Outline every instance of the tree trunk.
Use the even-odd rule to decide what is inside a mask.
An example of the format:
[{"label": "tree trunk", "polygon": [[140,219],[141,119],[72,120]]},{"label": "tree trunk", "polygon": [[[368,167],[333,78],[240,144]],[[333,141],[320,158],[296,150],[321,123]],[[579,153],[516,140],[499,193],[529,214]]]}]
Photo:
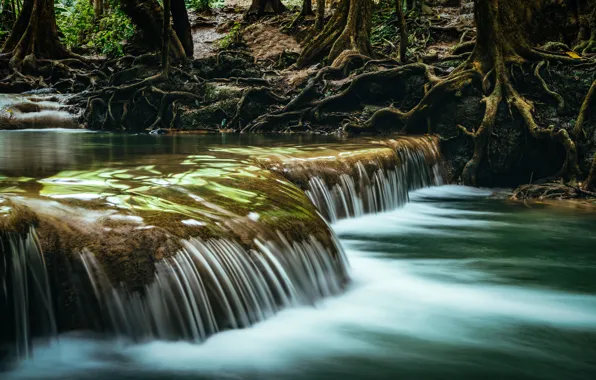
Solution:
[{"label": "tree trunk", "polygon": [[267,12],[272,12],[275,14],[280,14],[284,12],[286,8],[280,0],[252,0],[251,6],[249,8],[246,15],[255,15],[258,17],[263,16]]},{"label": "tree trunk", "polygon": [[173,21],[173,28],[183,46],[186,53],[186,56],[192,58],[194,53],[194,44],[192,36],[192,32],[187,10],[184,0],[171,0],[171,10]]},{"label": "tree trunk", "polygon": [[303,0],[303,6],[302,4],[301,14],[304,16],[312,15],[313,13],[312,4],[312,0]]},{"label": "tree trunk", "polygon": [[163,0],[163,13],[166,17],[163,17],[162,40],[162,48],[161,52],[162,70],[164,76],[168,77],[169,67],[169,58],[170,36],[172,33],[170,22],[171,22],[171,0]]},{"label": "tree trunk", "polygon": [[335,42],[329,54],[328,59],[332,63],[339,55],[345,51],[353,51],[372,58],[374,54],[370,41],[370,36],[372,24],[372,0],[350,0],[347,22],[341,34]]},{"label": "tree trunk", "polygon": [[[122,10],[138,28],[143,34],[144,41],[146,41],[149,48],[160,51],[163,38],[163,9],[156,0],[120,0],[120,6]],[[170,54],[177,59],[182,59],[186,57],[186,52],[176,33],[170,33]]]},{"label": "tree trunk", "polygon": [[578,1],[576,12],[576,17],[578,25],[578,32],[576,44],[574,50],[582,54],[592,53],[596,52],[596,5],[594,2]]},{"label": "tree trunk", "polygon": [[370,36],[372,24],[372,0],[341,0],[335,13],[322,32],[318,35],[308,44],[304,48],[297,62],[298,67],[303,67],[322,57],[327,53],[327,60],[330,64],[337,59],[340,55],[346,51],[371,57],[375,56],[370,41]]},{"label": "tree trunk", "polygon": [[23,4],[22,10],[14,26],[11,34],[2,49],[2,53],[12,53],[11,67],[19,69],[24,60],[33,65],[36,58],[60,59],[71,55],[59,40],[58,35],[54,10],[54,0],[25,0]]},{"label": "tree trunk", "polygon": [[325,8],[326,4],[325,0],[317,0],[316,5],[317,3],[317,8],[315,24],[315,30],[318,32],[322,31],[324,26],[325,12]]},{"label": "tree trunk", "polygon": [[529,24],[531,15],[537,10],[537,0],[531,0],[523,3],[516,0],[475,0],[475,18],[477,30],[477,42],[474,54],[476,59],[484,64],[483,70],[487,71],[502,63],[520,63],[524,60],[524,56],[529,58],[532,54],[532,44],[530,40],[530,29]]},{"label": "tree trunk", "polygon": [[395,0],[396,7],[396,11],[398,18],[400,26],[400,41],[399,54],[400,62],[405,63],[407,57],[406,57],[408,42],[408,36],[407,25],[404,14],[403,9],[403,0]]},{"label": "tree trunk", "polygon": [[104,0],[92,0],[92,4],[94,9],[94,16],[95,20],[99,20],[103,15],[104,11]]},{"label": "tree trunk", "polygon": [[[492,91],[482,100],[486,107],[484,120],[475,132],[464,131],[474,139],[475,147],[474,155],[463,170],[462,177],[465,184],[476,184],[476,172],[485,154],[488,138],[492,133],[497,113],[498,106],[502,100],[506,101],[512,111],[516,111],[522,119],[529,134],[536,139],[549,139],[561,143],[565,148],[567,156],[560,175],[567,174],[572,180],[578,171],[576,146],[565,129],[551,127],[543,128],[538,125],[533,116],[534,106],[516,90],[509,76],[509,64],[522,64],[528,61],[554,60],[563,62],[574,61],[569,56],[545,52],[532,47],[540,37],[531,32],[531,22],[540,10],[541,0],[532,0],[521,2],[517,0],[475,0],[475,18],[477,30],[477,40],[475,49],[466,66],[461,68],[468,68],[484,77],[483,86],[486,93],[492,85],[487,81],[493,76]],[[546,91],[562,99],[559,95],[548,90],[546,83],[541,79],[538,67],[535,71],[535,75]],[[451,78],[464,77],[465,72],[460,69],[453,72]],[[502,147],[505,152],[510,147]]]}]

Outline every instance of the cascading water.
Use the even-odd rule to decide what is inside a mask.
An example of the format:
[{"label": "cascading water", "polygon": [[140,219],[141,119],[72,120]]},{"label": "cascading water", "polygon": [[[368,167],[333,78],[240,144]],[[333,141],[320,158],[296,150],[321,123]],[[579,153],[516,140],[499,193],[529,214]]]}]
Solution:
[{"label": "cascading water", "polygon": [[92,253],[84,250],[80,256],[92,285],[100,309],[111,331],[119,336],[132,338],[137,341],[157,339],[173,340],[178,339],[199,342],[220,331],[248,327],[273,315],[282,308],[313,303],[320,298],[339,294],[347,279],[346,260],[340,249],[336,255],[312,237],[309,241],[291,243],[280,237],[280,243],[255,241],[256,249],[247,250],[237,243],[227,239],[210,239],[205,241],[198,239],[183,240],[181,249],[173,256],[162,260],[156,264],[155,280],[146,287],[144,294],[127,292],[113,287]]},{"label": "cascading water", "polygon": [[[303,182],[302,178],[307,177],[307,181],[303,188],[309,198],[327,220],[333,223],[341,219],[361,216],[367,214],[389,211],[400,207],[407,203],[409,192],[426,187],[440,185],[442,181],[440,157],[437,140],[433,138],[412,140],[404,139],[386,141],[384,151],[375,151],[355,159],[339,155],[333,160],[343,162],[340,168],[329,170],[325,166],[330,166],[326,156],[321,160],[311,159],[291,161],[282,165],[267,165],[270,169],[278,171],[292,182]],[[316,175],[308,175],[314,171]],[[394,150],[387,154],[388,149]],[[331,164],[337,167],[337,162]],[[324,171],[320,174],[315,172]]]},{"label": "cascading water", "polygon": [[[393,140],[353,146],[332,156],[304,150],[312,156],[305,159],[288,156],[291,168],[269,166],[264,170],[245,158],[238,165],[228,157],[236,153],[228,149],[220,161],[212,156],[190,156],[163,171],[152,165],[102,172],[97,176],[85,172],[78,178],[39,179],[45,197],[54,197],[50,203],[24,197],[13,199],[45,220],[43,233],[64,234],[63,241],[75,244],[51,248],[68,268],[59,274],[47,273],[40,244],[33,230],[24,238],[8,233],[3,233],[0,272],[3,287],[0,302],[11,311],[8,317],[2,312],[3,325],[16,327],[0,331],[0,344],[11,341],[14,356],[27,357],[33,338],[54,336],[59,332],[80,329],[103,332],[135,341],[176,340],[200,342],[221,331],[249,327],[291,306],[315,304],[318,300],[341,293],[349,279],[346,258],[333,233],[317,214],[315,208],[329,221],[395,209],[408,201],[408,191],[440,183],[440,157],[435,138]],[[80,208],[81,199],[76,198],[72,206],[66,196],[73,191],[95,194],[92,209]],[[199,164],[198,170],[182,173],[186,181],[172,181],[170,169]],[[207,200],[194,194],[213,189],[220,191]],[[178,247],[160,243],[164,238],[179,241]],[[50,276],[58,294],[50,297]],[[139,272],[142,278],[123,283]],[[70,305],[64,308],[61,297],[69,299]],[[73,321],[62,321],[66,314]],[[308,200],[295,185],[306,192]],[[231,200],[233,212],[227,210]]]},{"label": "cascading water", "polygon": [[20,358],[28,357],[32,349],[32,338],[41,337],[49,338],[57,336],[57,327],[53,308],[49,282],[44,259],[35,230],[31,227],[25,236],[12,232],[0,232],[0,327],[0,360],[3,355]]}]

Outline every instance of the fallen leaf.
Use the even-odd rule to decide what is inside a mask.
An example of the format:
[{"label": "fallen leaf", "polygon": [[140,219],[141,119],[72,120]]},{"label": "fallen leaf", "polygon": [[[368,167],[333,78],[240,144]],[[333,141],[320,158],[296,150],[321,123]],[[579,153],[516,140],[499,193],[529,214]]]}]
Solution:
[{"label": "fallen leaf", "polygon": [[580,59],[581,57],[577,53],[572,51],[569,51],[565,53],[572,58],[576,59]]}]

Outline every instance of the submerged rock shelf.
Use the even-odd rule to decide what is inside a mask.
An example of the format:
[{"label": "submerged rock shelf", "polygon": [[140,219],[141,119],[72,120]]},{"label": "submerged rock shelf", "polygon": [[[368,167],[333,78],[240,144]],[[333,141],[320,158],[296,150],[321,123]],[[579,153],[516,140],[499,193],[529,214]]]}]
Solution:
[{"label": "submerged rock shelf", "polygon": [[[0,165],[0,222],[3,292],[0,301],[11,312],[1,314],[0,350],[4,356],[27,357],[33,338],[50,339],[62,331],[89,330],[141,341],[155,339],[201,341],[222,330],[247,327],[293,305],[310,304],[341,292],[349,281],[347,260],[326,221],[390,210],[407,201],[407,191],[440,183],[440,156],[435,138],[423,137],[381,141],[367,140],[346,143],[287,145],[264,149],[257,146],[219,146],[193,147],[193,155],[170,140],[167,146],[171,153],[157,152],[151,147],[144,149],[129,141],[108,160],[65,160],[56,156],[41,165],[36,158],[11,167]],[[107,136],[89,134],[90,157],[104,146],[97,141]]]}]

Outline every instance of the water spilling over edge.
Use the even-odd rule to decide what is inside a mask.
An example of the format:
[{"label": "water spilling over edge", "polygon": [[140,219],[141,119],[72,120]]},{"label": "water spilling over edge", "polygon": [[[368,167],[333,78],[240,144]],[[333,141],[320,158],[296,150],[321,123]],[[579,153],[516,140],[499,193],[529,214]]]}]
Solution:
[{"label": "water spilling over edge", "polygon": [[330,156],[282,159],[263,161],[262,165],[285,176],[292,182],[297,184],[304,190],[311,201],[328,221],[333,223],[341,219],[357,217],[364,215],[394,210],[408,202],[408,195],[410,191],[443,184],[441,162],[437,139],[433,137],[403,139],[383,141],[382,146],[365,151],[341,152]]},{"label": "water spilling over edge", "polygon": [[[289,241],[279,233],[276,239],[255,239],[252,246],[241,245],[233,239],[181,239],[181,247],[176,253],[156,261],[153,281],[141,291],[131,291],[109,279],[95,254],[83,249],[72,266],[84,268],[82,287],[72,286],[81,316],[78,328],[110,333],[138,341],[154,339],[181,339],[198,342],[213,334],[227,329],[247,327],[272,315],[282,308],[302,304],[312,304],[321,298],[340,293],[347,280],[347,260],[333,236],[331,246],[326,246],[312,236],[306,241]],[[311,165],[299,165],[297,170],[283,170],[281,174],[301,187],[326,219],[330,221],[394,209],[408,201],[408,191],[440,183],[439,158],[436,142],[433,138],[392,140],[365,152],[332,157],[332,164],[313,159],[306,160]],[[13,354],[19,357],[26,356],[31,339],[38,336],[53,337],[60,329],[50,302],[44,313],[37,316],[41,321],[30,320],[27,294],[22,292],[13,299],[6,294],[4,301],[22,314],[29,312],[29,317],[14,319],[15,331],[19,332]],[[32,228],[29,237],[11,237],[12,244],[3,257],[19,257],[17,246],[28,247],[24,254],[44,261],[39,245],[30,246],[35,233]],[[33,278],[45,278],[46,300],[50,298],[48,276],[45,267],[28,260],[21,273],[37,273]],[[4,276],[11,279],[5,288],[22,289],[20,277]],[[294,172],[309,178],[305,185]],[[54,327],[40,331],[39,323]]]}]

